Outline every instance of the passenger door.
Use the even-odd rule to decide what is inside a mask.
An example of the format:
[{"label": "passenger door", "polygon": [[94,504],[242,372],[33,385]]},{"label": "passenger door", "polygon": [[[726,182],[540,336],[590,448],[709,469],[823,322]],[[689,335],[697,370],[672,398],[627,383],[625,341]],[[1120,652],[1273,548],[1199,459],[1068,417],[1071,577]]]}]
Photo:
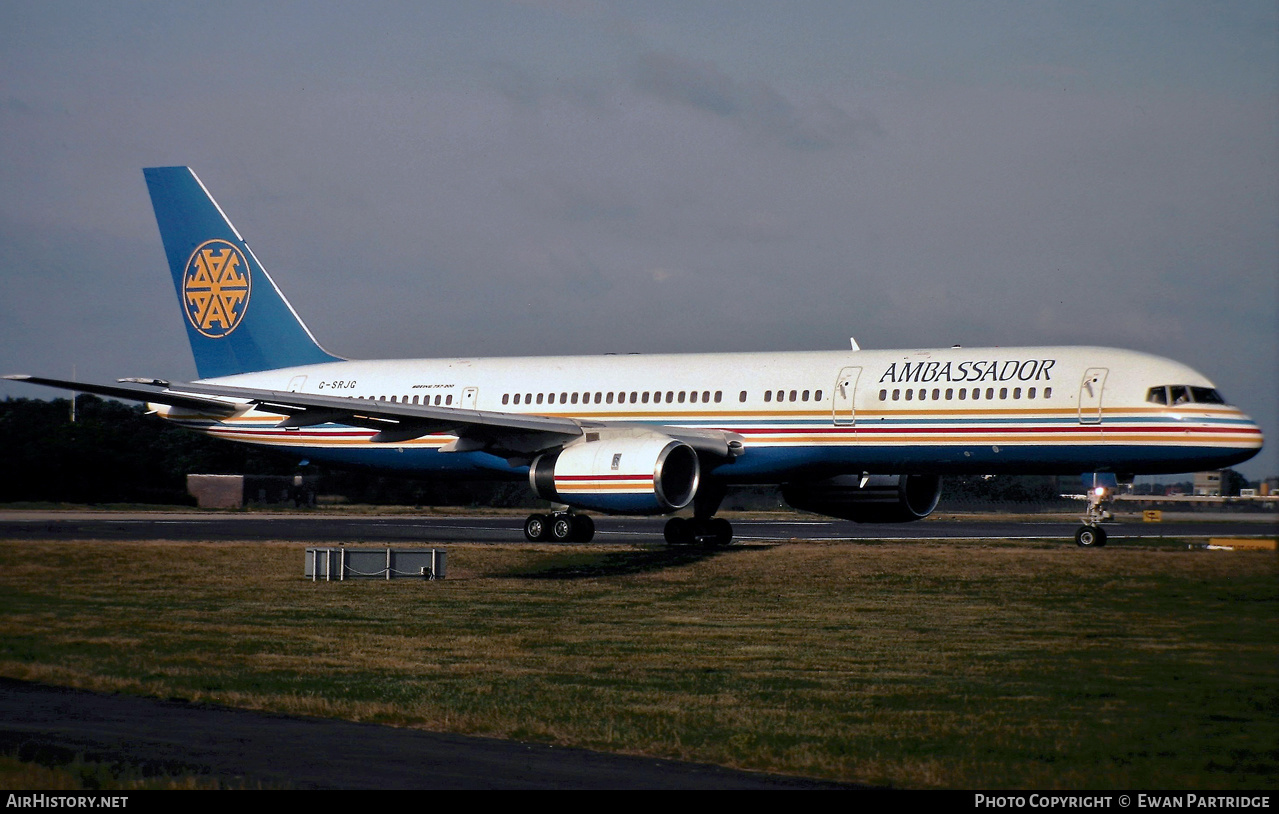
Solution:
[{"label": "passenger door", "polygon": [[1083,424],[1100,424],[1102,420],[1102,409],[1104,385],[1108,372],[1108,368],[1089,368],[1085,373],[1081,382],[1079,394],[1078,410],[1079,422]]},{"label": "passenger door", "polygon": [[833,394],[832,411],[833,424],[837,426],[851,426],[855,424],[855,396],[857,384],[862,371],[862,367],[844,367],[840,371],[836,381]]}]

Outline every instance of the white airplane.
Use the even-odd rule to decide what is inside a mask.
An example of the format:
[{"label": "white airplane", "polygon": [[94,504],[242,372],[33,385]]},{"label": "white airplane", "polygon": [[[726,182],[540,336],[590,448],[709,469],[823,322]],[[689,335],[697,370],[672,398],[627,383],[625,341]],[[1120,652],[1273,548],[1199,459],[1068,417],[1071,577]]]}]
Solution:
[{"label": "white airplane", "polygon": [[[144,170],[200,379],[192,383],[125,378],[110,386],[21,375],[6,378],[144,402],[160,416],[213,437],[285,449],[307,459],[443,478],[526,480],[534,493],[557,507],[551,514],[532,513],[523,524],[527,539],[590,540],[595,525],[581,510],[621,514],[672,514],[692,505],[692,518],[674,517],[665,526],[668,543],[728,544],[733,529],[715,513],[731,484],[777,484],[786,502],[797,508],[862,522],[900,522],[924,518],[936,507],[944,474],[1170,473],[1222,468],[1250,459],[1263,447],[1262,431],[1249,417],[1225,402],[1208,379],[1185,365],[1149,354],[1097,347],[966,348],[805,352],[351,361],[322,349],[193,171],[184,166]],[[1105,545],[1100,510],[1092,505],[1075,538],[1080,545]]]}]

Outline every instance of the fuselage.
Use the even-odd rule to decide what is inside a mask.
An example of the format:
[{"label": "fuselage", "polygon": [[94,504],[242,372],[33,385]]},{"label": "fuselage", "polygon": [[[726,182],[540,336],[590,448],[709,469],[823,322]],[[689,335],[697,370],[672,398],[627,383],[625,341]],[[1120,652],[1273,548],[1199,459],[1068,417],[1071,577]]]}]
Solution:
[{"label": "fuselage", "polygon": [[[1154,355],[1100,347],[1058,346],[906,350],[343,361],[278,369],[207,380],[226,385],[473,410],[566,417],[581,421],[725,430],[742,436],[744,449],[738,457],[717,463],[705,474],[725,482],[780,482],[850,473],[1061,473],[1105,471],[1139,474],[1182,472],[1226,467],[1253,457],[1264,442],[1258,426],[1238,409],[1223,402],[1208,379],[1185,365]],[[159,414],[221,438],[287,448],[308,459],[433,475],[525,478],[528,466],[483,452],[440,452],[454,437],[436,433],[400,443],[375,443],[372,430],[335,424],[282,429],[279,416],[255,409],[223,419],[155,404]]]}]

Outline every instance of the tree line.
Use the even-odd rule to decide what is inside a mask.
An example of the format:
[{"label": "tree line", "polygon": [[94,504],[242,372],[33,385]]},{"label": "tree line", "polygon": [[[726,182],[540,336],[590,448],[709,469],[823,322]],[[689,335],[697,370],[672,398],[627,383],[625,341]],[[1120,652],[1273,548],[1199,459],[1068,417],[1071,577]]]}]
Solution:
[{"label": "tree line", "polygon": [[[195,505],[186,488],[187,473],[285,477],[302,474],[316,493],[352,503],[424,506],[468,505],[528,508],[539,504],[525,483],[424,480],[330,467],[314,463],[301,466],[297,455],[266,448],[226,442],[183,429],[146,413],[143,407],[83,394],[76,396],[76,419],[72,423],[70,400],[7,399],[0,403],[0,502],[51,502],[85,504],[132,503]],[[943,489],[943,506],[960,506],[973,503],[1038,504],[1057,502],[1061,490],[1056,477],[1001,476],[993,478],[965,477],[946,478]],[[725,509],[761,510],[782,507],[779,493],[773,487],[744,487],[730,491]]]}]

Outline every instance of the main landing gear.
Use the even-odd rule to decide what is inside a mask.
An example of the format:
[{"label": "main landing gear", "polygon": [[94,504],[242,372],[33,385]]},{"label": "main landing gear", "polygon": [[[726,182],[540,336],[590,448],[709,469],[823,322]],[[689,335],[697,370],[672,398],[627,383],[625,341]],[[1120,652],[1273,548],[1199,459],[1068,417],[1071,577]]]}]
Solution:
[{"label": "main landing gear", "polygon": [[727,520],[713,516],[720,506],[727,491],[724,485],[714,482],[702,484],[694,499],[694,517],[690,518],[674,517],[667,521],[664,531],[665,540],[670,545],[701,545],[705,547],[722,547],[731,544],[733,533],[732,526]]},{"label": "main landing gear", "polygon": [[524,534],[527,540],[531,542],[553,541],[558,542],[590,542],[593,538],[595,531],[594,521],[588,516],[575,514],[566,511],[549,514],[534,514],[525,519]]},{"label": "main landing gear", "polygon": [[708,519],[674,517],[667,521],[664,531],[665,540],[670,545],[692,545],[697,544],[707,547],[719,547],[726,546],[731,542],[733,533],[731,524],[723,518],[706,518]]},{"label": "main landing gear", "polygon": [[[693,501],[694,513],[693,518],[673,517],[666,522],[663,536],[669,545],[701,545],[707,547],[726,546],[732,542],[733,528],[727,520],[713,516],[718,509],[726,493],[726,487],[716,483],[703,483]],[[563,506],[560,510],[547,514],[531,514],[525,519],[523,529],[525,537],[529,542],[591,542],[595,532],[595,524],[589,516],[576,513]]]}]

